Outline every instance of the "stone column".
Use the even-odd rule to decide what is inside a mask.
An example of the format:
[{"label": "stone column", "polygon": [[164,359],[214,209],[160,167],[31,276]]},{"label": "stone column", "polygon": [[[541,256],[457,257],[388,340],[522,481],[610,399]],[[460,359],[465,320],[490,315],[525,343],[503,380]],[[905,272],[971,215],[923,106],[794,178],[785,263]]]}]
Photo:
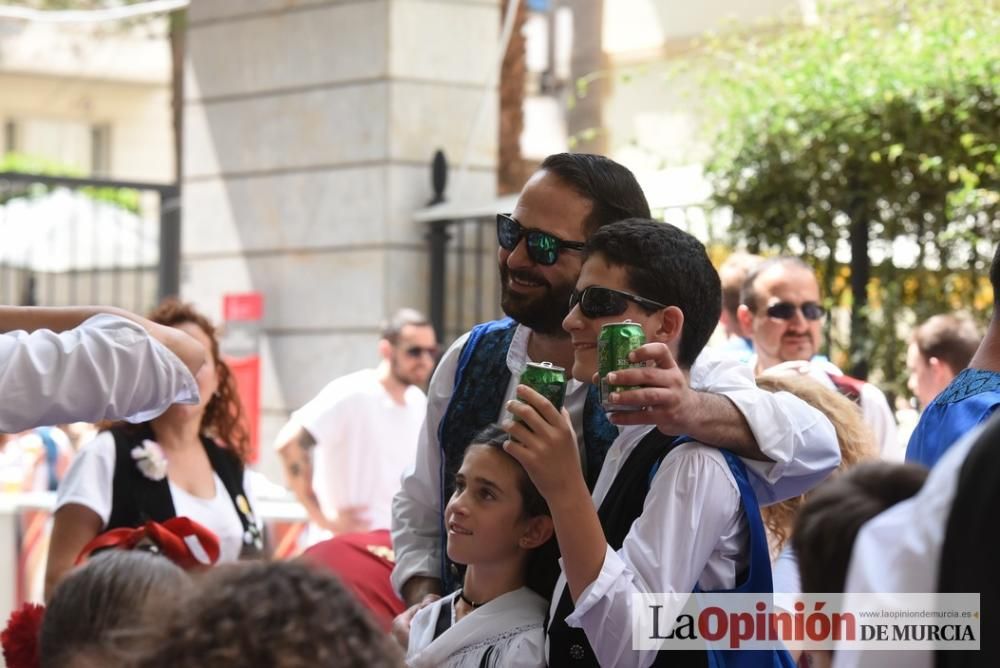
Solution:
[{"label": "stone column", "polygon": [[443,149],[453,166],[461,162],[481,104],[485,111],[468,149],[468,173],[462,180],[461,200],[485,200],[495,196],[497,137],[497,90],[483,87],[496,58],[500,19],[499,0],[192,0],[188,13],[184,128],[182,294],[218,319],[223,293],[256,290],[264,293],[261,447],[264,471],[280,479],[271,444],[284,419],[336,376],[376,364],[379,322],[401,306],[428,307],[428,257],[425,229],[411,220],[412,212],[426,205],[431,195],[429,164],[435,149]]}]

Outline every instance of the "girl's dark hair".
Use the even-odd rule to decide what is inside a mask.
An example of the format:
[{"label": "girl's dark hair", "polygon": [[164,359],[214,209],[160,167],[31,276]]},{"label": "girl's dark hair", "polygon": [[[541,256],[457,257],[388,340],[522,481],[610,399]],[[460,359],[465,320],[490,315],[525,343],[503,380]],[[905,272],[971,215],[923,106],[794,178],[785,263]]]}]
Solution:
[{"label": "girl's dark hair", "polygon": [[190,587],[189,576],[179,567],[164,557],[145,552],[113,550],[96,555],[84,565],[73,571],[56,587],[46,609],[40,633],[39,646],[42,668],[57,668],[70,665],[73,659],[93,657],[96,665],[102,663],[100,658],[111,642],[122,633],[141,624],[146,617],[147,608],[154,603],[158,610],[163,604]]},{"label": "girl's dark hair", "polygon": [[523,501],[523,513],[526,518],[536,517],[540,515],[551,515],[546,502],[526,472],[516,460],[503,449],[504,444],[510,439],[510,435],[496,425],[489,425],[476,433],[469,446],[478,445],[486,445],[497,449],[516,463],[520,474],[519,490]]},{"label": "girl's dark hair", "polygon": [[335,576],[304,562],[281,561],[277,562],[245,562],[221,565],[207,572],[197,582],[198,593],[173,608],[161,623],[151,627],[134,664],[138,668],[176,668],[182,666],[217,668],[236,666],[266,666],[274,668],[314,668],[318,666],[339,666],[345,668],[404,668],[402,653],[391,638],[380,630]]},{"label": "girl's dark hair", "polygon": [[[469,446],[484,445],[495,448],[515,461],[521,474],[519,489],[523,502],[523,517],[530,518],[551,514],[546,502],[522,466],[502,448],[510,438],[509,434],[496,425],[489,425],[477,433],[473,438]],[[560,572],[558,564],[559,554],[557,539],[554,534],[546,543],[530,551],[527,557],[525,585],[545,599],[550,600]],[[464,573],[464,566],[459,566],[460,573]]]}]

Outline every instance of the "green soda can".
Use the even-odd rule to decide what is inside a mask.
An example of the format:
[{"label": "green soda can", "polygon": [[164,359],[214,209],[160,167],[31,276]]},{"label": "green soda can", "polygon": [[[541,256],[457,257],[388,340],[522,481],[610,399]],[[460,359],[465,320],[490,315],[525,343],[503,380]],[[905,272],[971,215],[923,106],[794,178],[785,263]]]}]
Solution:
[{"label": "green soda can", "polygon": [[630,368],[638,368],[646,366],[642,363],[629,363],[628,354],[645,343],[646,339],[641,325],[629,321],[619,323],[610,323],[603,326],[598,339],[598,356],[601,402],[606,412],[625,412],[642,410],[641,406],[614,406],[609,399],[611,393],[635,389],[639,389],[639,386],[610,385],[606,379],[609,373]]},{"label": "green soda can", "polygon": [[563,405],[566,391],[566,381],[565,370],[548,362],[528,363],[520,376],[519,383],[529,386],[548,400],[555,406],[557,410],[561,410]]}]

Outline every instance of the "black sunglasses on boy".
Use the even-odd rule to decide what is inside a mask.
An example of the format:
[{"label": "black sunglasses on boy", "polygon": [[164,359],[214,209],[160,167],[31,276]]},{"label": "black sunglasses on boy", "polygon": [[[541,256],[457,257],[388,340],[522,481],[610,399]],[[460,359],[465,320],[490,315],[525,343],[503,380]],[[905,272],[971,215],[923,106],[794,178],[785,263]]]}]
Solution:
[{"label": "black sunglasses on boy", "polygon": [[667,308],[664,304],[626,292],[599,286],[590,286],[581,291],[573,290],[569,300],[569,310],[572,310],[578,303],[584,316],[591,319],[621,315],[627,310],[629,300],[650,311],[654,311]]}]

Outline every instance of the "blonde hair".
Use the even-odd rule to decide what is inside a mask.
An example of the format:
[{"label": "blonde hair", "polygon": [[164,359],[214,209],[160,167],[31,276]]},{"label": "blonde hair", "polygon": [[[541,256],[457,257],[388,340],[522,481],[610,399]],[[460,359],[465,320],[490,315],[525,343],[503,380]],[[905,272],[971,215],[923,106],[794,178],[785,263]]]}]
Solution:
[{"label": "blonde hair", "polygon": [[[841,461],[835,473],[841,472],[862,461],[875,458],[878,450],[873,432],[865,423],[859,407],[850,400],[807,376],[794,376],[765,373],[757,377],[757,386],[771,392],[789,392],[823,413],[834,426],[841,454]],[[762,517],[769,534],[769,543],[776,554],[783,548],[791,533],[796,514],[809,493],[761,508]]]}]

